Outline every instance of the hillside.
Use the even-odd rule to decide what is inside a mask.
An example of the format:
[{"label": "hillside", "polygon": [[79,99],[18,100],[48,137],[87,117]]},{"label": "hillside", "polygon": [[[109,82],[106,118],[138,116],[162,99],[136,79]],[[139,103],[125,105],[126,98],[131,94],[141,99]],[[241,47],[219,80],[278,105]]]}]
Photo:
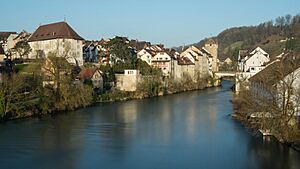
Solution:
[{"label": "hillside", "polygon": [[[250,26],[236,27],[225,30],[215,37],[211,37],[219,43],[219,59],[223,60],[228,57],[237,60],[238,52],[241,49],[245,49],[249,50],[253,49],[257,46],[260,46],[269,53],[272,58],[282,53],[286,46],[286,38],[294,39],[293,42],[299,44],[300,36],[300,15],[293,16],[289,15],[285,15],[287,16],[277,18],[273,21],[269,21],[255,26]],[[202,47],[206,39],[204,39],[194,45],[198,47]],[[177,48],[181,50],[181,47]]]}]

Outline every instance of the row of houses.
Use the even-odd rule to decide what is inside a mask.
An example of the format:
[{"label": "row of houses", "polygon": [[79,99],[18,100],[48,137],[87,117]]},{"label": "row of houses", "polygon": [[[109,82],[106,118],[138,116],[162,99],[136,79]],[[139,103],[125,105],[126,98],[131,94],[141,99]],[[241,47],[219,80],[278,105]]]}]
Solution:
[{"label": "row of houses", "polygon": [[[115,60],[119,60],[110,53],[111,48],[107,45],[112,39],[102,39],[99,41],[86,41],[78,34],[74,30],[67,22],[59,22],[40,26],[31,34],[25,31],[18,34],[15,32],[4,32],[0,33],[0,41],[2,49],[0,47],[0,62],[5,59],[4,55],[8,58],[13,60],[22,57],[14,50],[18,42],[22,41],[26,41],[31,48],[30,52],[26,55],[25,59],[34,59],[47,58],[51,53],[55,53],[57,56],[66,58],[68,62],[74,65],[81,66],[87,62],[96,64],[106,64],[113,65]],[[165,77],[171,78],[175,80],[180,80],[188,75],[193,79],[209,76],[218,71],[218,44],[213,39],[209,39],[202,48],[199,48],[192,46],[183,49],[181,53],[180,53],[173,49],[166,48],[161,44],[156,44],[154,45],[147,41],[130,40],[125,37],[115,37],[120,39],[128,45],[136,55],[138,59],[141,59],[151,66],[161,69]],[[87,72],[98,72],[93,70]]]},{"label": "row of houses", "polygon": [[152,47],[147,47],[141,50],[137,54],[138,58],[148,63],[149,65],[160,68],[163,71],[164,75],[170,77],[175,80],[183,78],[185,75],[189,75],[190,77],[195,78],[199,75],[199,76],[203,77],[218,71],[217,59],[218,55],[218,44],[213,40],[211,39],[206,42],[204,47],[200,48],[193,46],[183,49],[181,53],[178,53],[176,50],[160,48],[156,46]]}]

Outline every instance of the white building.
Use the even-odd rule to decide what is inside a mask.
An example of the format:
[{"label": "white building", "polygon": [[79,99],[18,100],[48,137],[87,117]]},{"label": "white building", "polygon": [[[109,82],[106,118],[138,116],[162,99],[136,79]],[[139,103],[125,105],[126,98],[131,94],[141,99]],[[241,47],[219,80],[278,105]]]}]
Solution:
[{"label": "white building", "polygon": [[232,65],[233,63],[232,58],[231,60],[228,56],[222,63],[223,64]]},{"label": "white building", "polygon": [[8,50],[14,47],[13,44],[13,39],[18,36],[16,32],[0,32],[0,44],[3,48],[5,53],[7,53]]},{"label": "white building", "polygon": [[[300,107],[299,103],[300,95],[300,58],[294,58],[291,55],[287,54],[282,60],[278,60],[274,62],[258,73],[249,79],[251,88],[254,95],[258,96],[265,99],[275,94],[276,99],[279,105],[283,103],[290,104],[294,106],[297,116],[300,116]],[[286,92],[290,91],[291,97],[289,98],[287,94],[281,94]],[[284,102],[283,101],[284,99],[291,99]]]},{"label": "white building", "polygon": [[140,50],[137,54],[137,58],[138,58],[148,63],[148,65],[152,65],[152,59],[156,54],[156,52],[152,51],[149,49],[144,49]]},{"label": "white building", "polygon": [[249,72],[256,73],[262,70],[265,66],[270,60],[269,54],[259,47],[258,47],[249,53],[247,53],[240,51],[239,54],[238,60],[239,60],[238,65],[239,67],[238,66],[239,71],[244,72]]},{"label": "white building", "polygon": [[249,53],[245,50],[241,50],[239,51],[238,62],[238,71],[236,74],[236,92],[240,91],[242,87],[248,88],[249,84],[248,80],[253,76],[264,69],[267,65],[267,63],[271,61],[270,60],[269,54],[259,47],[258,47]]},{"label": "white building", "polygon": [[179,57],[178,57],[173,65],[174,65],[173,77],[175,80],[179,80],[184,79],[186,75],[190,76],[193,80],[195,80],[200,77],[203,78],[209,75],[210,70],[209,67],[209,60],[208,62],[209,57],[207,53],[201,48],[201,49],[196,48],[195,46],[191,46],[182,52]]},{"label": "white building", "polygon": [[74,64],[78,64],[79,66],[83,65],[83,56],[82,45],[84,39],[77,34],[65,21],[56,23],[45,25],[40,26],[29,38],[28,42],[32,49],[32,51],[29,55],[29,59],[33,59],[42,58],[48,57],[49,53],[54,52],[52,53],[57,53],[59,57],[66,57],[69,63]]},{"label": "white building", "polygon": [[162,71],[164,75],[164,76],[168,76],[169,77],[171,73],[171,56],[166,52],[159,52],[152,58],[151,63],[152,61],[152,66],[156,67],[162,70]]}]

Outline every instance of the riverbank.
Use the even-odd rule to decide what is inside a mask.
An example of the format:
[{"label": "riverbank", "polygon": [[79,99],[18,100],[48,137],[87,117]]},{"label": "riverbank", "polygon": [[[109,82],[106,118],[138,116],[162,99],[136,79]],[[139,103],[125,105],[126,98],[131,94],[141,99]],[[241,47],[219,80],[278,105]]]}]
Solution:
[{"label": "riverbank", "polygon": [[183,88],[182,90],[162,91],[159,92],[155,94],[140,92],[139,91],[135,92],[118,91],[118,90],[100,95],[96,102],[94,103],[104,103],[111,102],[122,101],[137,100],[150,98],[157,97],[161,97],[169,95],[181,93],[190,91],[203,90],[208,88],[217,87],[221,85],[216,86],[206,85],[208,86],[203,86],[192,88]]},{"label": "riverbank", "polygon": [[[234,107],[234,111],[231,115],[231,117],[235,120],[239,122],[245,127],[250,130],[256,135],[259,135],[263,137],[274,137],[279,143],[287,145],[295,150],[300,153],[300,143],[299,136],[294,136],[297,138],[291,138],[291,140],[289,140],[286,138],[281,135],[283,135],[282,132],[294,132],[292,131],[286,130],[286,128],[281,130],[282,131],[270,130],[266,130],[265,133],[263,129],[262,131],[263,126],[262,122],[258,122],[260,121],[256,119],[252,117],[251,118],[251,114],[247,113],[241,111],[242,108],[238,104],[239,101],[236,99],[234,99],[233,102]],[[266,121],[266,120],[265,118],[265,120],[262,121]],[[296,132],[299,131],[298,129]],[[267,119],[268,120],[270,120],[271,119]]]},{"label": "riverbank", "polygon": [[99,95],[95,97],[91,103],[84,106],[79,106],[71,110],[63,110],[59,111],[51,109],[52,108],[47,109],[47,111],[43,111],[38,108],[38,105],[34,106],[31,106],[31,109],[22,113],[18,113],[22,115],[18,116],[13,116],[8,118],[0,119],[0,122],[10,121],[14,120],[41,117],[49,115],[53,115],[67,112],[77,110],[83,108],[90,107],[94,106],[99,103],[124,102],[122,101],[138,100],[156,97],[161,97],[190,91],[203,90],[207,88],[211,88],[220,86],[222,84],[210,85],[208,84],[204,85],[203,84],[198,86],[192,85],[188,85],[190,86],[179,88],[182,90],[172,88],[172,90],[162,90],[155,93],[137,91],[133,92],[129,92],[116,90]]}]

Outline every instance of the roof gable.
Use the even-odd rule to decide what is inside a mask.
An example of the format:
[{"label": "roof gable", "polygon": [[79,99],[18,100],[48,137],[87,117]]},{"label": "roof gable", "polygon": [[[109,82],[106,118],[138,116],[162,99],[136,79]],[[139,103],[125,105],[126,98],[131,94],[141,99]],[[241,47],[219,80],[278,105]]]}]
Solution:
[{"label": "roof gable", "polygon": [[97,68],[84,68],[84,70],[83,68],[79,74],[80,79],[84,80],[88,80],[92,79],[97,72],[101,75],[101,71]]},{"label": "roof gable", "polygon": [[191,59],[187,57],[180,57],[176,60],[178,60],[178,65],[195,65]]},{"label": "roof gable", "polygon": [[268,57],[265,55],[260,53],[256,53],[250,56],[245,58],[245,62],[247,63],[252,62],[256,60],[262,61],[262,62],[266,63],[270,61],[269,57]]},{"label": "roof gable", "polygon": [[262,49],[263,48],[258,47],[256,48],[251,52],[250,51],[250,55],[252,55],[258,52],[260,52],[264,54],[265,55],[270,55]]}]

